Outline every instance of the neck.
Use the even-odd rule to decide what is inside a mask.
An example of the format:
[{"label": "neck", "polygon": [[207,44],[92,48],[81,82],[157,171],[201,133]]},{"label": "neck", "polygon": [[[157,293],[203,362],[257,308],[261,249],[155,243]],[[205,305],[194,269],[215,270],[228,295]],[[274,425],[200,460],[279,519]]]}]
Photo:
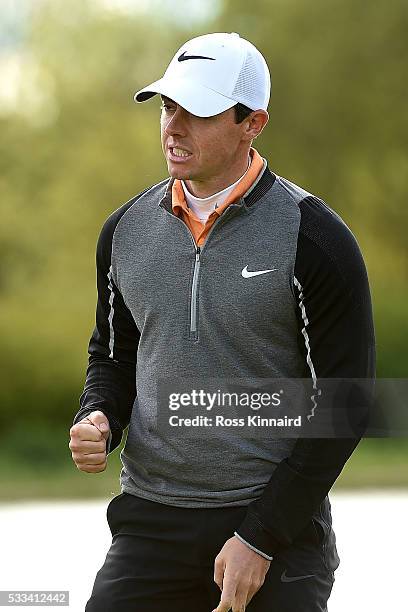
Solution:
[{"label": "neck", "polygon": [[228,171],[224,172],[222,176],[216,177],[212,177],[208,179],[199,179],[183,180],[189,192],[194,196],[198,198],[205,198],[221,191],[234,183],[244,175],[249,166],[250,160],[249,153],[241,162]]}]

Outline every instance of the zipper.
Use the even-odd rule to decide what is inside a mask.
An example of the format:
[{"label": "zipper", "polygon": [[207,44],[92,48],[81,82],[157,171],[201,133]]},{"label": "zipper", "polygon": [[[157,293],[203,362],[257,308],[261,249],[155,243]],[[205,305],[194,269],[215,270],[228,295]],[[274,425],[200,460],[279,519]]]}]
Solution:
[{"label": "zipper", "polygon": [[[224,221],[227,216],[231,216],[231,212],[236,213],[237,209],[232,209],[229,207],[214,223],[210,229],[204,244],[202,248],[195,245],[195,259],[190,300],[190,336],[192,336],[196,341],[198,337],[197,322],[197,292],[198,280],[201,262],[200,259],[200,255],[202,251],[207,244],[210,237],[214,229],[221,220]],[[188,227],[186,227],[192,237],[195,244],[194,239]],[[180,219],[184,225],[184,222]]]},{"label": "zipper", "polygon": [[210,236],[217,225],[221,220],[225,221],[226,216],[230,216],[231,212],[235,214],[239,207],[231,208],[235,205],[231,205],[215,222],[208,233],[203,247],[197,246],[195,240],[190,230],[184,221],[163,207],[166,212],[179,221],[184,226],[188,233],[194,246],[195,252],[195,257],[193,275],[190,298],[190,335],[196,340],[198,336],[197,327],[197,291],[199,274],[201,263],[200,256],[204,248],[207,244]]},{"label": "zipper", "polygon": [[196,246],[196,252],[192,284],[191,292],[190,313],[190,333],[196,335],[197,331],[197,292],[198,276],[200,268],[200,246]]}]

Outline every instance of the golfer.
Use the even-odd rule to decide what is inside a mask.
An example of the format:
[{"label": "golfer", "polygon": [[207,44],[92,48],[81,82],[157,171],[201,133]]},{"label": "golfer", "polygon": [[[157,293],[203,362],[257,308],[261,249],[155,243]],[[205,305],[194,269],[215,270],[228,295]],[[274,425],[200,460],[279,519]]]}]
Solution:
[{"label": "golfer", "polygon": [[[266,60],[252,44],[235,33],[214,33],[191,39],[178,50],[162,77],[135,94],[135,102],[144,102],[158,94],[161,98],[161,142],[170,177],[131,198],[107,218],[99,236],[96,255],[98,296],[95,327],[89,343],[89,362],[79,410],[74,419],[69,446],[76,466],[86,473],[105,471],[108,454],[120,444],[124,429],[129,427],[121,456],[120,492],[108,505],[107,518],[113,541],[95,580],[85,612],[325,612],[339,562],[328,493],[360,438],[321,438],[254,436],[244,426],[238,435],[226,426],[214,427],[215,417],[208,404],[201,407],[202,427],[197,436],[181,417],[187,413],[179,400],[203,398],[210,382],[307,378],[315,391],[310,416],[318,415],[320,378],[372,378],[375,373],[375,348],[370,293],[366,270],[356,239],[342,219],[320,198],[273,171],[267,160],[252,146],[267,124],[271,82]],[[173,431],[163,426],[164,394],[171,388]],[[135,144],[135,159],[145,152]]]}]

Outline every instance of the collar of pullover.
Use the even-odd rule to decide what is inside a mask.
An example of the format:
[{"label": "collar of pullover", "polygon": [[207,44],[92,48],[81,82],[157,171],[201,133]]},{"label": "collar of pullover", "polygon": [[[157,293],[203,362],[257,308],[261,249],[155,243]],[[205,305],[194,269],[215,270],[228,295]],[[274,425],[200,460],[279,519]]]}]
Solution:
[{"label": "collar of pullover", "polygon": [[[261,157],[263,163],[263,167],[258,176],[243,195],[238,200],[242,199],[246,208],[252,207],[260,199],[271,189],[276,179],[276,175],[269,167],[267,161]],[[171,178],[163,180],[163,185],[165,186],[165,190],[158,203],[160,207],[165,209],[170,213],[175,214],[172,207],[172,196],[175,179]]]}]

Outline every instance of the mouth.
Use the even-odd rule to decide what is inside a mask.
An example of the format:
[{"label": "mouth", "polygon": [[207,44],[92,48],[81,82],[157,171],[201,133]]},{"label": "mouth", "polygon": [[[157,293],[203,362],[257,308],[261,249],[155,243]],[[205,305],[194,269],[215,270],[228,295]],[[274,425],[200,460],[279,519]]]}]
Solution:
[{"label": "mouth", "polygon": [[171,161],[180,162],[184,162],[189,159],[192,155],[193,154],[183,148],[179,147],[175,147],[169,146],[168,149],[168,157]]}]

